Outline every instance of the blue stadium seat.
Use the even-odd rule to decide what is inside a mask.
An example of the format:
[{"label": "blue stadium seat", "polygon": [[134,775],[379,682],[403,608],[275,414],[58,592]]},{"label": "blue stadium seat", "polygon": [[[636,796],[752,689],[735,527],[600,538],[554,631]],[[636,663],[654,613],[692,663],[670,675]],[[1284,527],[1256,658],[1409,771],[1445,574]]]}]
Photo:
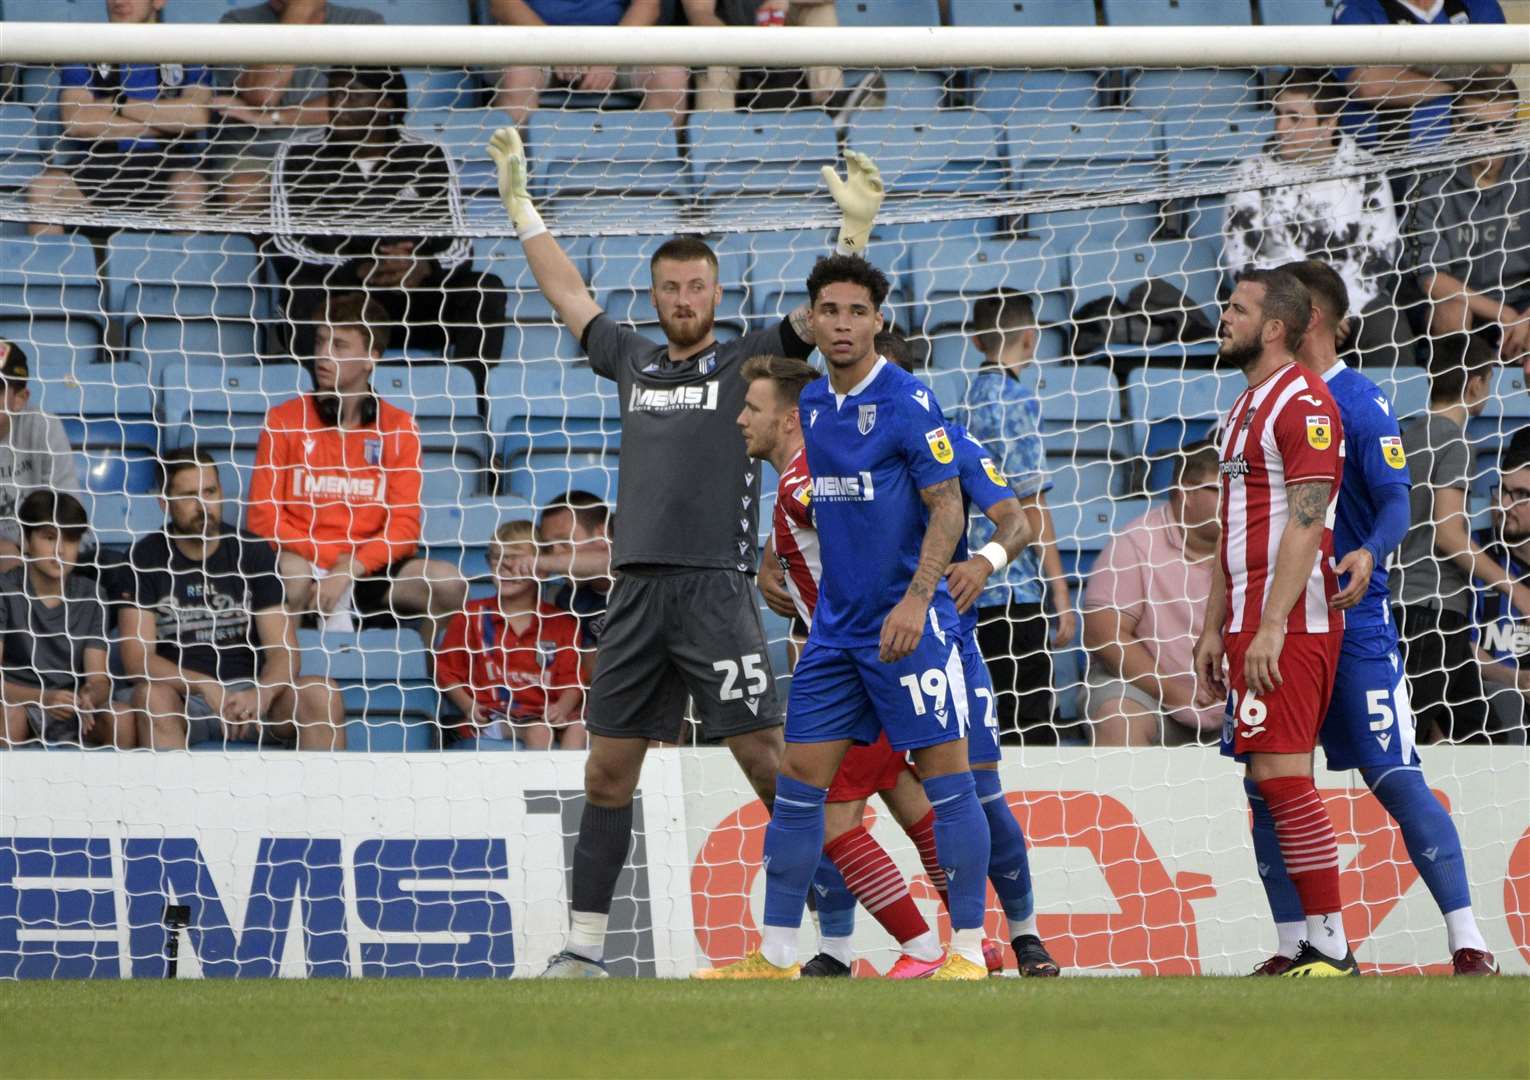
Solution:
[{"label": "blue stadium seat", "polygon": [[523,494],[535,506],[543,506],[571,490],[577,489],[590,492],[614,508],[617,502],[617,471],[614,458],[610,466],[570,465],[566,467],[551,465],[529,474],[530,483]]},{"label": "blue stadium seat", "polygon": [[1160,135],[1151,116],[1127,109],[1081,109],[1074,113],[1052,112],[1042,117],[1016,117],[1008,125],[1005,139],[1011,168],[1021,189],[1035,192],[1055,189],[1111,191],[1129,189],[1129,184],[1157,174],[1161,157]]},{"label": "blue stadium seat", "polygon": [[254,450],[270,408],[312,388],[308,373],[299,364],[277,364],[223,369],[192,364],[166,367],[160,387],[160,416],[167,429],[169,447],[194,444],[210,451],[232,448]]},{"label": "blue stadium seat", "polygon": [[1496,479],[1497,455],[1513,436],[1530,421],[1530,393],[1527,393],[1525,376],[1520,365],[1499,367],[1495,376],[1492,392],[1482,413],[1469,419],[1467,426],[1467,439],[1479,449],[1479,463],[1486,456],[1488,472]]},{"label": "blue stadium seat", "polygon": [[504,357],[508,362],[537,363],[547,361],[577,363],[584,359],[576,339],[564,328],[558,325],[537,323],[510,324],[505,327]]},{"label": "blue stadium seat", "polygon": [[212,318],[255,322],[267,316],[254,242],[248,237],[234,234],[197,234],[185,235],[121,231],[108,239],[104,277],[107,312],[128,322],[145,318]]},{"label": "blue stadium seat", "polygon": [[1304,25],[1326,25],[1332,22],[1333,11],[1341,0],[1259,0],[1263,24],[1295,26]]},{"label": "blue stadium seat", "polygon": [[1130,426],[1134,451],[1144,457],[1148,464],[1148,491],[1162,492],[1169,486],[1172,470],[1172,457],[1182,446],[1208,438],[1219,421],[1229,410],[1247,384],[1236,372],[1180,371],[1146,367],[1132,371],[1126,382],[1127,407],[1132,421]]},{"label": "blue stadium seat", "polygon": [[78,365],[94,363],[102,358],[103,335],[100,323],[57,317],[13,317],[0,319],[0,339],[19,344],[29,357],[38,379],[65,377]]},{"label": "blue stadium seat", "polygon": [[888,192],[919,192],[926,194],[979,194],[999,191],[1006,181],[999,160],[998,130],[988,114],[972,109],[859,111],[851,120],[848,139],[850,147],[870,155],[877,162]]},{"label": "blue stadium seat", "polygon": [[9,21],[107,23],[106,4],[93,0],[16,0],[6,6],[5,18]]},{"label": "blue stadium seat", "polygon": [[[1366,372],[1391,401],[1394,414],[1399,421],[1427,412],[1429,384],[1427,372],[1424,368],[1413,366],[1399,366],[1384,373]],[[1494,407],[1491,400],[1488,408]]]},{"label": "blue stadium seat", "polygon": [[[762,251],[755,256],[749,275],[748,312],[758,319],[780,318],[807,301],[806,281],[815,262],[826,253],[823,249],[794,248],[782,251]],[[907,302],[896,278],[890,275],[892,288],[887,301],[887,307],[903,310]],[[887,269],[881,254],[872,244],[871,260]]]},{"label": "blue stadium seat", "polygon": [[1167,112],[1162,118],[1163,142],[1167,149],[1167,162],[1170,173],[1179,179],[1192,170],[1198,174],[1219,171],[1227,175],[1238,162],[1258,155],[1273,132],[1273,115],[1265,110],[1244,108],[1227,110],[1216,113],[1192,115],[1178,111]]},{"label": "blue stadium seat", "polygon": [[491,459],[491,444],[484,421],[478,412],[478,401],[472,375],[466,368],[448,364],[381,363],[375,368],[371,382],[378,395],[412,414],[420,432],[422,468],[426,487],[459,472],[464,475],[482,474]]},{"label": "blue stadium seat", "polygon": [[[489,380],[490,430],[495,441],[495,460],[506,473],[511,492],[528,498],[547,491],[554,496],[575,485],[570,470],[615,468],[620,442],[619,407],[612,390],[587,367],[559,361],[542,361],[513,366],[505,365],[491,373]],[[602,491],[609,485],[603,475],[599,481]]]},{"label": "blue stadium seat", "polygon": [[928,370],[917,373],[918,377],[928,385],[946,417],[954,422],[967,424],[965,401],[971,372],[955,368],[954,370]]},{"label": "blue stadium seat", "polygon": [[93,249],[87,240],[76,234],[0,239],[0,315],[30,317],[56,315],[105,323]]},{"label": "blue stadium seat", "polygon": [[1085,457],[1073,454],[1049,455],[1047,459],[1047,475],[1053,486],[1047,495],[1048,506],[1067,504],[1087,504],[1120,494],[1124,485],[1120,480],[1121,470],[1111,460],[1095,457]]},{"label": "blue stadium seat", "polygon": [[100,547],[122,549],[130,548],[139,538],[164,528],[165,512],[156,494],[130,494],[114,491],[93,491],[87,488],[80,493],[91,529]]},{"label": "blue stadium seat", "polygon": [[497,435],[512,431],[514,419],[531,416],[552,419],[607,419],[614,425],[620,420],[615,383],[598,377],[586,363],[543,359],[498,366],[489,375],[486,392],[489,402],[489,427]]},{"label": "blue stadium seat", "polygon": [[514,496],[501,496],[440,505],[426,504],[422,509],[421,550],[426,557],[442,561],[458,568],[469,581],[486,577],[492,571],[487,560],[487,548],[498,526],[508,520],[535,520],[535,508],[527,501]]},{"label": "blue stadium seat", "polygon": [[800,195],[828,199],[820,174],[821,165],[837,163],[838,153],[834,126],[826,114],[817,110],[793,110],[778,112],[695,112],[689,121],[690,159],[696,189],[701,198],[749,195]]},{"label": "blue stadium seat", "polygon": [[[1086,70],[1033,68],[1029,69],[979,69],[972,74],[972,105],[994,116],[996,123],[1005,125],[1022,116],[1034,121],[1037,116],[1050,112],[1074,113],[1092,108],[1097,102],[1099,72]],[[1082,8],[1070,3],[1069,7]]]},{"label": "blue stadium seat", "polygon": [[417,111],[483,108],[487,103],[487,89],[476,71],[464,68],[424,68],[412,67],[403,69],[411,111]]},{"label": "blue stadium seat", "polygon": [[441,144],[456,162],[461,190],[466,193],[494,190],[497,184],[495,167],[487,154],[487,144],[492,134],[501,127],[513,126],[511,119],[506,112],[485,108],[470,109],[432,109],[411,111],[407,118],[407,126],[415,135]]},{"label": "blue stadium seat", "polygon": [[667,113],[651,111],[610,112],[545,110],[532,113],[528,133],[531,193],[539,198],[582,197],[593,195],[682,197],[690,193],[686,172],[678,152],[675,129]]},{"label": "blue stadium seat", "polygon": [[1115,251],[1122,248],[1148,245],[1161,225],[1160,207],[1151,203],[1131,203],[1123,205],[1028,214],[1025,231],[1039,244],[1045,258],[1067,259],[1073,264],[1082,253]]},{"label": "blue stadium seat", "polygon": [[[596,237],[589,250],[590,286],[602,308],[616,321],[639,325],[657,325],[657,315],[652,302],[650,259],[659,242],[655,237]],[[717,321],[742,327],[746,321],[745,259],[736,252],[719,252],[719,281],[723,288],[723,296],[716,312]]]},{"label": "blue stadium seat", "polygon": [[[500,276],[507,289],[507,319],[513,325],[530,321],[551,322],[556,318],[550,303],[540,292],[518,239],[506,237],[481,237],[472,239],[474,265]],[[559,238],[560,244],[582,277],[588,279],[588,258],[589,240],[585,238]],[[502,228],[506,221],[503,208],[496,197],[491,199],[494,225]],[[514,358],[507,340],[506,355]]]},{"label": "blue stadium seat", "polygon": [[1089,26],[1097,25],[1092,3],[1075,0],[950,0],[950,26],[1000,26],[1033,27]]},{"label": "blue stadium seat", "polygon": [[861,27],[882,26],[922,27],[942,25],[938,0],[837,0],[836,9],[839,25]]},{"label": "blue stadium seat", "polygon": [[1220,267],[1214,262],[1207,262],[1205,248],[1183,240],[1169,240],[1082,253],[1072,260],[1070,276],[1074,308],[1106,295],[1124,299],[1137,284],[1150,279],[1160,279],[1179,289],[1209,321],[1215,322],[1215,312],[1208,309],[1214,304],[1221,275]]},{"label": "blue stadium seat", "polygon": [[114,363],[77,364],[64,376],[57,374],[31,381],[33,400],[37,408],[55,416],[97,417],[125,421],[152,421],[155,415],[154,396],[147,370],[141,365],[127,361]]},{"label": "blue stadium seat", "polygon": [[1155,115],[1161,120],[1173,117],[1184,121],[1217,118],[1259,107],[1261,99],[1260,73],[1251,68],[1181,68],[1143,70],[1136,74],[1129,91],[1130,108]]},{"label": "blue stadium seat", "polygon": [[434,728],[439,699],[427,670],[426,656],[419,637],[412,629],[365,630],[357,634],[299,630],[300,666],[304,675],[326,675],[341,687],[347,713],[347,746],[354,751],[416,751],[432,749],[437,739]]},{"label": "blue stadium seat", "polygon": [[1148,499],[1101,499],[1088,504],[1060,504],[1050,507],[1064,572],[1071,577],[1084,578],[1095,558],[1105,545],[1129,523],[1146,512],[1150,505]]},{"label": "blue stadium seat", "polygon": [[156,387],[162,383],[161,372],[173,363],[195,364],[217,368],[250,366],[260,361],[256,324],[246,321],[203,319],[153,319],[131,323],[126,340],[131,358],[145,364],[151,374],[151,381]]},{"label": "blue stadium seat", "polygon": [[1107,368],[1054,362],[1031,365],[1025,375],[1035,380],[1035,391],[1041,403],[1041,436],[1049,454],[1062,454],[1076,459],[1084,457],[1107,458],[1119,449],[1117,432],[1121,429],[1121,398],[1114,378]]},{"label": "blue stadium seat", "polygon": [[36,117],[32,108],[25,104],[0,104],[0,188],[20,188],[27,184],[40,172],[43,165],[43,155],[37,136]]},{"label": "blue stadium seat", "polygon": [[1007,287],[1040,297],[1061,291],[1061,260],[1044,258],[1039,243],[1029,240],[999,241],[953,239],[922,242],[911,247],[908,266],[911,298],[911,328],[929,335],[943,328],[968,323],[975,300]]},{"label": "blue stadium seat", "polygon": [[1106,26],[1195,26],[1200,25],[1239,26],[1252,24],[1252,15],[1249,0],[1102,0]]}]

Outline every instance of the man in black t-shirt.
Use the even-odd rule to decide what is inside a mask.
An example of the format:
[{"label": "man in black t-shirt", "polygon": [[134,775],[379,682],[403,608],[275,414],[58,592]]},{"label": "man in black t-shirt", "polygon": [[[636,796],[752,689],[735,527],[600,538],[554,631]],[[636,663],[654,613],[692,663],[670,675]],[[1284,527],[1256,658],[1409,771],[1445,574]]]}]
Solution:
[{"label": "man in black t-shirt", "polygon": [[136,542],[117,591],[122,658],[129,675],[141,680],[131,693],[141,717],[140,744],[163,750],[209,741],[295,743],[299,749],[343,749],[344,710],[339,691],[324,678],[299,676],[294,618],[285,610],[275,554],[268,542],[222,521],[223,495],[215,463],[202,451],[184,449],[172,452],[164,462],[163,499],[167,512],[167,530]]},{"label": "man in black t-shirt", "polygon": [[[717,341],[713,320],[722,295],[716,254],[699,238],[675,237],[658,246],[651,259],[652,298],[666,341],[660,345],[619,324],[600,309],[575,266],[546,229],[528,194],[526,154],[518,134],[508,127],[495,133],[488,150],[496,162],[501,197],[541,290],[585,351],[595,373],[616,383],[623,431],[618,487],[621,527],[615,535],[612,566],[617,573],[598,650],[586,719],[590,740],[585,777],[585,801],[571,875],[571,931],[566,948],[551,958],[544,978],[604,978],[604,945],[614,893],[631,844],[635,792],[650,741],[672,742],[693,737],[684,719],[690,701],[703,737],[726,744],[761,800],[773,804],[783,745],[783,720],[752,580],[758,561],[760,473],[736,424],[746,389],[739,370],[747,359],[762,352],[807,358],[814,346],[806,305],[774,324],[730,342]],[[847,181],[825,166],[825,179],[844,216],[838,250],[863,253],[882,194],[881,178],[870,158],[850,151]]]}]

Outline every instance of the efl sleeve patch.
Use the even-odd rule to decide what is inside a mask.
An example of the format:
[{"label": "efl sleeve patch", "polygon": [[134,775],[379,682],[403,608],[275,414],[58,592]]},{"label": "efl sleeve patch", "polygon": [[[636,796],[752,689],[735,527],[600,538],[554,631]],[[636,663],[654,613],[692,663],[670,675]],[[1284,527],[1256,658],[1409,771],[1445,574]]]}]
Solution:
[{"label": "efl sleeve patch", "polygon": [[1000,487],[1007,487],[1009,486],[1003,475],[999,472],[991,458],[985,456],[982,459],[982,464],[988,477],[994,484]]},{"label": "efl sleeve patch", "polygon": [[950,464],[954,458],[954,449],[943,425],[925,433],[925,437],[934,459],[941,464]]},{"label": "efl sleeve patch", "polygon": [[1406,459],[1402,442],[1399,437],[1387,436],[1379,439],[1383,457],[1387,464],[1394,469],[1401,470],[1406,467]]},{"label": "efl sleeve patch", "polygon": [[1332,445],[1332,428],[1330,418],[1326,416],[1316,415],[1308,415],[1305,421],[1307,442],[1315,450],[1326,450]]}]

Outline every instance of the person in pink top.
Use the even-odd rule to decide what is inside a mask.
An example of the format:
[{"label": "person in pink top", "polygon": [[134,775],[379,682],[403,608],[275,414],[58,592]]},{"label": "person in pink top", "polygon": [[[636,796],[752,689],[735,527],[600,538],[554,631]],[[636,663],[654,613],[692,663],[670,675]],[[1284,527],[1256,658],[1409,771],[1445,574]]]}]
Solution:
[{"label": "person in pink top", "polygon": [[1220,530],[1217,518],[1218,458],[1214,445],[1204,444],[1186,449],[1175,461],[1175,483],[1167,502],[1155,506],[1116,536],[1098,558],[1089,577],[1083,603],[1085,644],[1090,653],[1086,687],[1086,712],[1093,726],[1096,746],[1216,744],[1223,721],[1224,707],[1196,705],[1192,650],[1202,628]]}]

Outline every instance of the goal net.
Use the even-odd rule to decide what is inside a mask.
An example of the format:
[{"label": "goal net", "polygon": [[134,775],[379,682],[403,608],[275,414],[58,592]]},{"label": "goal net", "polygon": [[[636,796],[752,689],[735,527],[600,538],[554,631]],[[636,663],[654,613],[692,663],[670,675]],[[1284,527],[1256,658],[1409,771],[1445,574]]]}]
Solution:
[{"label": "goal net", "polygon": [[[465,45],[457,65],[427,66],[404,40],[389,63],[355,62],[340,32],[289,70],[263,45],[242,63],[199,64],[182,48],[120,64],[97,36],[79,62],[16,59],[0,71],[0,336],[11,347],[0,453],[0,615],[37,613],[38,537],[74,535],[63,499],[48,501],[57,531],[26,519],[32,489],[74,492],[90,525],[68,595],[99,606],[95,620],[3,625],[8,752],[0,756],[0,977],[533,974],[562,943],[584,780],[578,721],[609,580],[598,564],[620,522],[621,405],[541,294],[497,196],[488,136],[519,123],[538,209],[607,314],[660,341],[648,258],[672,234],[704,237],[719,259],[718,339],[769,325],[805,301],[808,271],[834,244],[839,215],[819,173],[856,150],[876,162],[886,191],[867,255],[893,283],[883,314],[936,399],[1048,513],[1047,543],[989,582],[980,630],[1006,746],[1003,785],[1029,840],[1041,935],[1066,970],[1114,973],[1233,973],[1264,958],[1273,942],[1237,766],[1217,753],[1224,710],[1192,705],[1189,657],[1208,587],[1204,445],[1246,382],[1217,356],[1220,308],[1240,272],[1315,257],[1336,269],[1349,295],[1339,354],[1378,385],[1401,424],[1413,479],[1458,494],[1476,547],[1530,587],[1530,432],[1530,126],[1513,53],[1427,67],[1409,98],[1377,103],[1378,69],[1298,49],[1249,64],[1208,51],[1169,65],[1101,51],[1098,65],[992,67],[974,59],[875,69],[875,47],[803,68],[769,46],[738,67],[636,62],[611,68],[495,67]],[[1530,777],[1524,745],[1530,610],[1410,541],[1392,564],[1425,776],[1459,827],[1476,911],[1500,964],[1522,973],[1530,959]],[[607,950],[613,973],[673,976],[739,956],[757,940],[765,813],[724,748],[701,746],[690,721],[645,763]],[[1447,955],[1441,919],[1395,825],[1355,772],[1318,772],[1340,838],[1348,931],[1369,971],[1438,970]],[[281,404],[314,390],[314,357],[344,350],[336,298],[360,294],[379,355],[369,384],[419,428],[418,494],[388,437],[306,447],[280,459]],[[295,641],[285,714],[253,696],[250,723],[230,705],[258,676],[181,672],[217,646],[273,664],[269,594],[208,581],[216,555],[161,497],[191,448],[210,456],[219,485],[173,490],[247,532],[251,560],[215,572],[245,585],[275,572],[260,537],[280,537]],[[567,641],[530,633],[499,687],[454,694],[443,670],[454,609],[497,595],[497,575],[579,615]],[[305,567],[334,557],[316,533],[337,528],[382,538],[366,573],[414,560],[409,584],[336,590]],[[946,919],[903,830],[875,803],[869,826],[907,872],[931,922]],[[1427,422],[1432,378],[1482,349],[1491,361]],[[862,973],[887,968],[894,946],[862,911],[854,937]],[[790,686],[790,624],[762,607],[778,687]],[[775,472],[763,469],[761,536],[774,506]],[[40,670],[64,707],[32,706]],[[74,753],[83,737],[139,748]],[[1361,730],[1413,740],[1377,714]],[[569,690],[559,729],[538,721]]]}]

